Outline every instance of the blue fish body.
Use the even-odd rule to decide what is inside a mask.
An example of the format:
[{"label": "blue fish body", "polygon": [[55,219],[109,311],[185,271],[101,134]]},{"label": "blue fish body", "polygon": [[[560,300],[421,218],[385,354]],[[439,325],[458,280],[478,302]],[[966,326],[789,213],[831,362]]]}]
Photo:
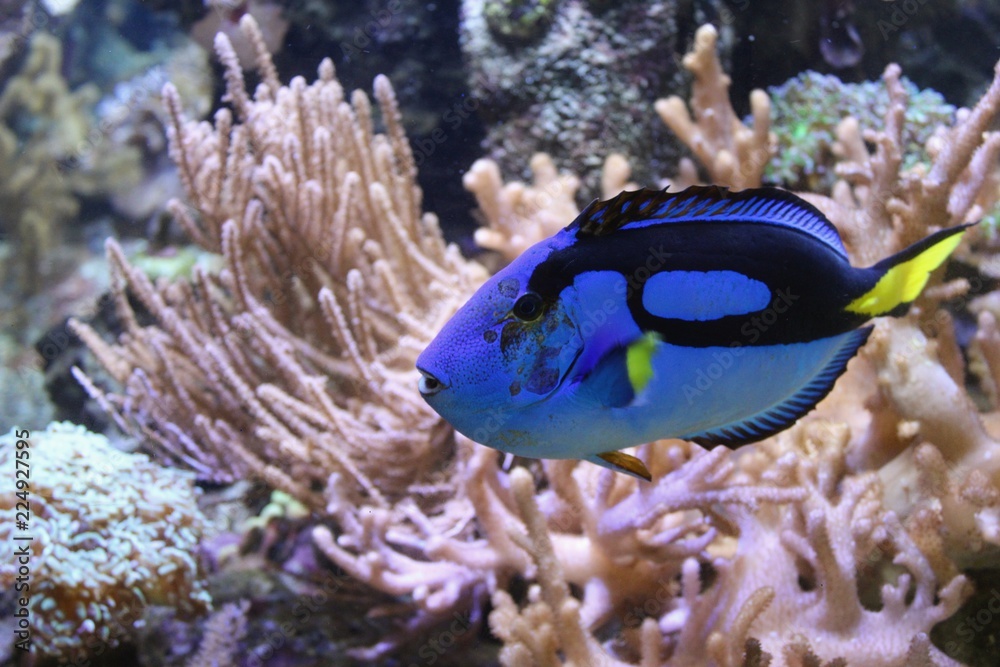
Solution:
[{"label": "blue fish body", "polygon": [[782,190],[758,189],[732,193],[716,187],[695,187],[676,194],[642,189],[589,205],[566,229],[536,245],[486,282],[446,325],[417,360],[422,396],[456,429],[479,443],[522,456],[538,458],[580,458],[649,479],[642,461],[616,450],[669,436],[736,447],[786,429],[827,394],[872,329],[860,326],[875,316],[904,314],[933,271],[956,247],[966,226],[944,230],[869,268],[852,268],[836,229],[812,205]]}]

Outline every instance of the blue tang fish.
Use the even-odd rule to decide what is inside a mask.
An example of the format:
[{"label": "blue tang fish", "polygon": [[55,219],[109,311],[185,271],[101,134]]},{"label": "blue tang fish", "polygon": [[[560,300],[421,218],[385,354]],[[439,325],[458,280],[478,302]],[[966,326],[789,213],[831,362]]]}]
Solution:
[{"label": "blue tang fish", "polygon": [[837,230],[815,207],[788,192],[772,189],[730,191],[709,185],[675,193],[647,190],[622,193],[606,201],[593,201],[568,227],[532,247],[485,283],[444,327],[417,359],[420,392],[428,404],[463,434],[480,443],[521,456],[539,458],[580,458],[646,479],[651,477],[641,460],[616,450],[666,437],[736,447],[765,438],[792,425],[828,393],[874,327],[857,328],[875,316],[902,316],[935,270],[957,246],[968,224],[943,230],[868,268],[852,268]]}]

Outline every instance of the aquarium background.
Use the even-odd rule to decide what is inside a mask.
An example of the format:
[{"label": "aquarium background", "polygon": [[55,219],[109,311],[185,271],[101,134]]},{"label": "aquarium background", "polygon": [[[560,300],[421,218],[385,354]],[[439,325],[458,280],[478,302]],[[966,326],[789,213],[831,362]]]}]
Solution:
[{"label": "aquarium background", "polygon": [[[994,665],[1000,608],[1000,270],[998,258],[1000,8],[993,3],[908,0],[868,2],[513,0],[209,1],[49,0],[0,3],[0,506],[0,662],[11,665]],[[637,448],[655,479],[647,484],[580,461],[512,459],[456,434],[418,396],[415,357],[484,280],[534,243],[565,227],[588,202],[629,189],[710,184],[739,189],[769,185],[799,193],[835,223],[856,266],[868,266],[942,227],[981,221],[905,318],[883,320],[829,397],[791,429],[736,452],[669,439]],[[508,418],[500,405],[483,424]]]}]

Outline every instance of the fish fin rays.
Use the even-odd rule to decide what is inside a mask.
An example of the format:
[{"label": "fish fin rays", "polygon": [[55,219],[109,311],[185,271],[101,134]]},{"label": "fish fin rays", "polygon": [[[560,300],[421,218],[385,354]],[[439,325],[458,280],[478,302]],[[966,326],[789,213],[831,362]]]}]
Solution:
[{"label": "fish fin rays", "polygon": [[628,474],[648,482],[652,480],[652,477],[645,465],[639,458],[619,451],[611,451],[587,457],[586,460],[617,472]]},{"label": "fish fin rays", "polygon": [[959,244],[965,231],[971,225],[961,225],[939,231],[912,245],[901,252],[878,263],[872,269],[880,272],[881,276],[870,290],[847,305],[845,311],[872,317],[905,313],[909,304],[918,297],[929,279],[930,274],[946,260]]},{"label": "fish fin rays", "polygon": [[693,222],[743,222],[769,224],[796,229],[817,239],[846,259],[847,255],[837,230],[820,211],[806,201],[786,191],[774,188],[756,188],[733,192],[717,186],[693,186],[676,193],[646,189],[623,192],[608,200],[592,202],[567,228],[585,236],[606,236],[623,229],[630,229],[662,224]]},{"label": "fish fin rays", "polygon": [[787,428],[814,408],[817,403],[827,395],[846,368],[848,362],[866,342],[874,326],[867,327],[839,335],[844,341],[819,372],[791,397],[765,410],[743,420],[689,435],[684,437],[699,444],[712,446],[721,444],[733,448],[761,440]]}]

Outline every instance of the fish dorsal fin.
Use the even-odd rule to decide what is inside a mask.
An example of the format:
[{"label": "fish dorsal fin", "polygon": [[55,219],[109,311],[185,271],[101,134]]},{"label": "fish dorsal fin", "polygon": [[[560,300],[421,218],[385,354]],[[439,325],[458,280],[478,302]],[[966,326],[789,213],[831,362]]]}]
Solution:
[{"label": "fish dorsal fin", "polygon": [[822,213],[811,204],[789,192],[774,188],[758,188],[732,192],[720,186],[693,186],[676,193],[646,189],[623,192],[607,200],[591,202],[566,229],[577,231],[578,236],[608,236],[620,230],[636,229],[664,224],[699,222],[736,222],[769,224],[795,229],[816,238],[845,258],[846,252],[837,230]]}]

